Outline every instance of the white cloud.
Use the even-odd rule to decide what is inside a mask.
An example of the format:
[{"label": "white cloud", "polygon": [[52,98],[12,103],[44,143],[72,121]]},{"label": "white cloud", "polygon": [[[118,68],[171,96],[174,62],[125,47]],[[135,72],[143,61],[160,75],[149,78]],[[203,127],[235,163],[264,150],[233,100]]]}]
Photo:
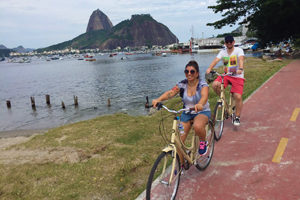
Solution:
[{"label": "white cloud", "polygon": [[191,27],[194,26],[194,36],[201,35],[204,31],[204,36],[208,37],[219,33],[231,31],[234,28],[229,28],[217,31],[210,27],[206,27],[206,23],[215,21],[221,17],[214,14],[212,10],[207,8],[207,6],[215,4],[215,0],[207,0],[203,1],[193,0],[129,0],[88,0],[16,0],[0,0],[0,43],[10,48],[15,47],[21,44],[25,47],[35,48],[48,46],[72,39],[86,31],[86,27],[90,16],[94,10],[99,9],[108,16],[114,25],[122,21],[130,18],[132,14],[150,14],[156,20],[165,25],[178,37],[180,41],[187,41],[191,36]]}]

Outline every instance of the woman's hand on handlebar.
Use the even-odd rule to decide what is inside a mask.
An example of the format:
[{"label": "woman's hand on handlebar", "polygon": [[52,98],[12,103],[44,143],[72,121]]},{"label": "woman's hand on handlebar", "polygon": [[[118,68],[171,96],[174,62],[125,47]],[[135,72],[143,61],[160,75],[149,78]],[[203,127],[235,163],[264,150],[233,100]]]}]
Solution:
[{"label": "woman's hand on handlebar", "polygon": [[196,104],[195,107],[195,111],[197,112],[203,110],[203,105],[201,104]]},{"label": "woman's hand on handlebar", "polygon": [[206,71],[206,74],[208,74],[212,71],[211,70],[209,67]]},{"label": "woman's hand on handlebar", "polygon": [[156,108],[158,103],[159,103],[161,102],[156,99],[153,99],[152,101],[152,105],[155,109]]}]

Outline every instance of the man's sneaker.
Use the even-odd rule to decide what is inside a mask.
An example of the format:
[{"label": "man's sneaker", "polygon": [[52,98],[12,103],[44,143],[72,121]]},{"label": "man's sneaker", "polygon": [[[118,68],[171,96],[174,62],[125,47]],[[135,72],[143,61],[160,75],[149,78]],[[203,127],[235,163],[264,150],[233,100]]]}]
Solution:
[{"label": "man's sneaker", "polygon": [[198,151],[199,155],[203,156],[204,155],[207,153],[207,141],[200,141],[199,146],[199,150]]},{"label": "man's sneaker", "polygon": [[236,126],[240,126],[240,117],[235,117],[234,122],[233,120],[233,125]]}]

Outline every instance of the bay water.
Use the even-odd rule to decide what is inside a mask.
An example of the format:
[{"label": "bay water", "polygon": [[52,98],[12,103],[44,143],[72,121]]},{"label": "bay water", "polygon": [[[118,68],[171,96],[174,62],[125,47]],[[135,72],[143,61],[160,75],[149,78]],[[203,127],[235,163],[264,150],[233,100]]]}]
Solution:
[{"label": "bay water", "polygon": [[[35,129],[46,129],[70,123],[93,118],[99,116],[119,112],[123,112],[133,115],[145,115],[147,112],[144,107],[147,95],[150,100],[159,97],[163,92],[172,88],[178,82],[185,78],[184,71],[185,65],[192,59],[197,61],[199,65],[201,77],[204,78],[205,71],[216,55],[216,53],[203,53],[201,54],[169,54],[165,57],[148,54],[141,54],[129,55],[121,54],[111,57],[107,54],[95,54],[96,61],[91,61],[79,60],[72,56],[65,56],[60,60],[54,60],[48,61],[44,58],[33,57],[30,63],[9,63],[6,61],[0,62],[0,131]],[[30,97],[34,97],[36,104],[36,110],[32,110]],[[51,106],[47,106],[45,97],[46,93],[50,95]],[[79,106],[75,108],[73,97],[74,95],[78,97]],[[6,108],[6,100],[11,100],[11,109]],[[63,101],[66,107],[62,109],[61,102]],[[110,99],[110,107],[107,106],[108,99]]]}]

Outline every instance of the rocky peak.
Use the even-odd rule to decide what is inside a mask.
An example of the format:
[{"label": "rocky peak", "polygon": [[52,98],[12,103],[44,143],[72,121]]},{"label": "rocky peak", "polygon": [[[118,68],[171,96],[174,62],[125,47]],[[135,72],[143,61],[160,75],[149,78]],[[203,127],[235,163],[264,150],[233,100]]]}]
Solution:
[{"label": "rocky peak", "polygon": [[86,32],[88,32],[96,30],[111,30],[111,29],[113,26],[110,20],[103,12],[98,9],[94,11],[90,17],[87,28]]}]

